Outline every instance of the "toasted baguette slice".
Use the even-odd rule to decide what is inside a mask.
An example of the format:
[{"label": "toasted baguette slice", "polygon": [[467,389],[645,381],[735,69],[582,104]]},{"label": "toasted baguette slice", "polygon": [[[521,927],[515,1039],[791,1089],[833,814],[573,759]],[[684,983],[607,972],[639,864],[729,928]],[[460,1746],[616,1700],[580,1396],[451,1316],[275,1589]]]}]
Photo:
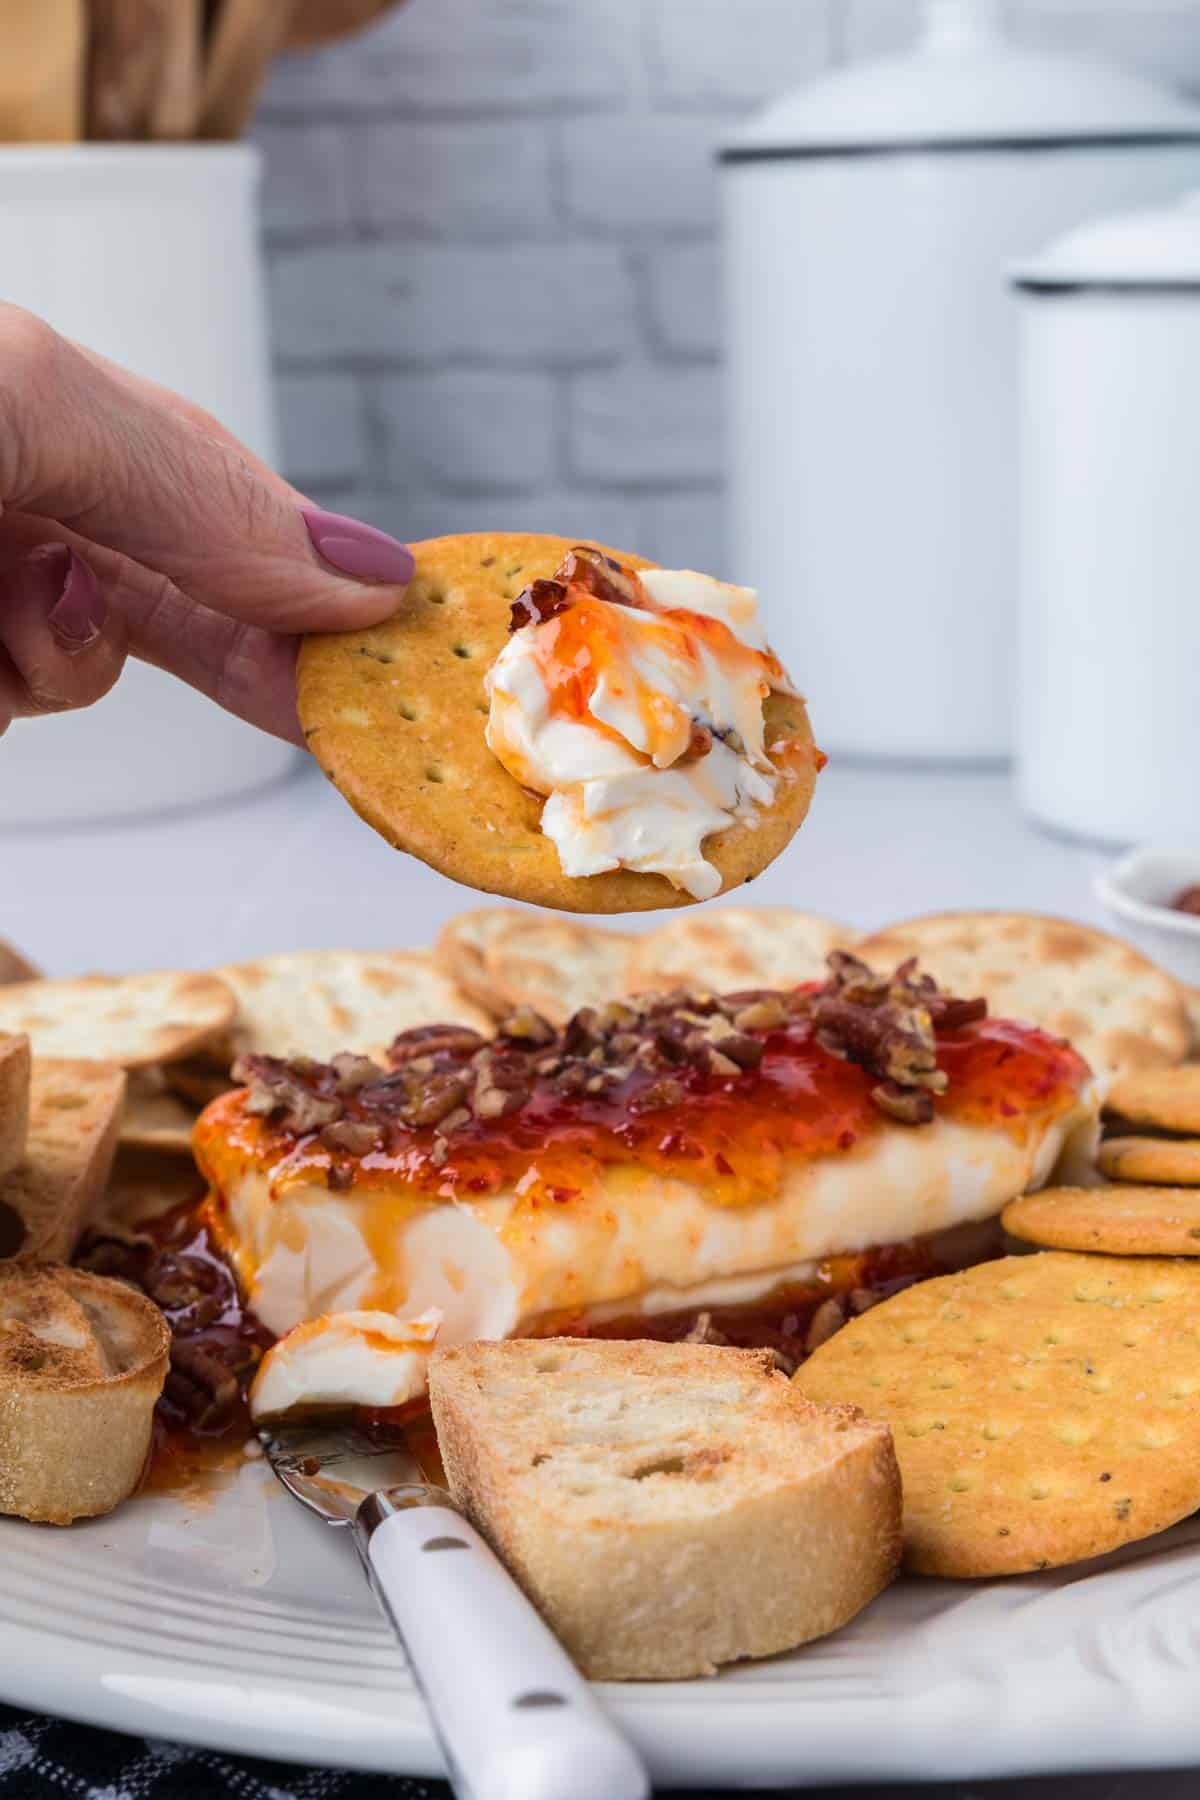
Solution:
[{"label": "toasted baguette slice", "polygon": [[137,1487],[150,1446],[153,1410],[167,1375],[170,1336],[161,1311],[127,1284],[66,1267],[0,1264],[0,1512],[58,1525],[109,1511]]},{"label": "toasted baguette slice", "polygon": [[102,1195],[112,1166],[121,1117],[125,1085],[124,1073],[117,1065],[86,1061],[35,1058],[32,1066],[28,1139],[24,1157],[0,1182],[0,1239],[7,1248],[6,1255],[25,1261],[52,1261],[68,1257]]},{"label": "toasted baguette slice", "polygon": [[802,1404],[767,1352],[653,1342],[547,1339],[466,1345],[435,1354],[428,1373],[432,1408],[451,1492],[503,1558],[586,1674],[603,1679],[677,1679],[714,1671],[722,1663],[786,1650],[844,1625],[893,1578],[901,1555],[900,1483],[890,1433],[852,1408]]},{"label": "toasted baguette slice", "polygon": [[[0,1035],[0,1177],[6,1175],[21,1159],[24,1153],[28,1126],[30,1071],[31,1062],[28,1037]],[[0,1257],[6,1254],[0,1237]]]}]

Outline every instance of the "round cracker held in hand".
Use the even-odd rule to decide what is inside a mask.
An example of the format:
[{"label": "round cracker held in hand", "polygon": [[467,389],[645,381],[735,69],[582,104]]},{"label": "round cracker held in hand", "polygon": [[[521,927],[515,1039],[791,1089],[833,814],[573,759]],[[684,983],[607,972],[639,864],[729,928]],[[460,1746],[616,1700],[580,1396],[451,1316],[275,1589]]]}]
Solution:
[{"label": "round cracker held in hand", "polygon": [[1200,1507],[1200,1263],[1045,1253],[998,1260],[913,1286],[843,1327],[800,1368],[794,1378],[805,1396],[819,1402],[850,1402],[891,1427],[902,1475],[906,1564],[918,1573],[965,1578],[1019,1573],[1083,1560],[1165,1529]]},{"label": "round cracker held in hand", "polygon": [[1013,1237],[1046,1248],[1125,1256],[1200,1256],[1200,1192],[1190,1188],[1125,1184],[1116,1186],[1048,1188],[1012,1201],[1002,1213],[1002,1224]]},{"label": "round cracker held in hand", "polygon": [[808,981],[824,981],[828,975],[826,958],[833,949],[852,947],[859,934],[852,929],[820,916],[785,907],[725,907],[679,917],[635,940],[627,975],[629,992],[688,987],[720,993],[757,988],[789,988]]},{"label": "round cracker held in hand", "polygon": [[1070,1041],[1098,1074],[1180,1063],[1190,1045],[1190,1027],[1179,987],[1162,969],[1118,939],[1093,928],[1046,915],[979,911],[929,915],[889,927],[862,940],[855,952],[874,967],[889,968],[907,956],[918,956],[922,968],[952,993],[985,996],[993,1015],[1027,1021]]},{"label": "round cracker held in hand", "polygon": [[235,1007],[233,993],[216,975],[202,973],[166,971],[117,977],[95,974],[74,979],[29,981],[0,989],[0,1032],[26,1032],[36,1057],[99,1060],[136,1068],[184,1057],[218,1037],[232,1023]]},{"label": "round cracker held in hand", "polygon": [[[309,636],[302,644],[298,666],[298,709],[308,746],[325,773],[359,814],[389,842],[466,886],[559,910],[599,913],[649,910],[695,903],[662,875],[616,870],[583,878],[563,874],[554,844],[539,829],[544,798],[523,788],[490,752],[484,734],[489,709],[483,679],[507,641],[511,603],[533,578],[550,578],[576,540],[538,534],[486,533],[434,539],[412,545],[417,569],[395,617],[363,632]],[[706,840],[703,853],[720,872],[724,891],[761,873],[789,842],[807,812],[818,765],[804,702],[776,693],[765,704],[767,748],[779,776],[774,803]],[[650,566],[642,558],[606,550],[632,569]]]}]

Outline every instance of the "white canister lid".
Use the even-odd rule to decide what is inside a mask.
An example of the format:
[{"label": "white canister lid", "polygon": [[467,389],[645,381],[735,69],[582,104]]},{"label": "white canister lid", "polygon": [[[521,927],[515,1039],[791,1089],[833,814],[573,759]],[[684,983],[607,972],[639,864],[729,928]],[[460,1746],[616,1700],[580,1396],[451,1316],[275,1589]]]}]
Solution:
[{"label": "white canister lid", "polygon": [[1085,288],[1200,289],[1200,189],[1170,205],[1107,216],[1075,228],[1013,272],[1013,281],[1020,288],[1034,291]]},{"label": "white canister lid", "polygon": [[1104,143],[1200,141],[1200,111],[1146,77],[1101,62],[1022,49],[1005,35],[998,0],[924,0],[925,31],[911,51],[847,68],[778,99],[736,133],[721,152],[721,161],[734,164],[809,156],[1049,147]]}]

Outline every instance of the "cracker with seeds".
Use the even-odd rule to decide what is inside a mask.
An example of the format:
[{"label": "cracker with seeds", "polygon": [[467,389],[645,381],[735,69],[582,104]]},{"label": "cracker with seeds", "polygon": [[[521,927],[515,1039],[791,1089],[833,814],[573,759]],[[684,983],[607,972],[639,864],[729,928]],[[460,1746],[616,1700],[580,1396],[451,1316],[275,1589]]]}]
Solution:
[{"label": "cracker with seeds", "polygon": [[889,968],[905,957],[917,955],[922,967],[952,992],[984,994],[994,1015],[1028,1021],[1072,1042],[1099,1075],[1178,1064],[1189,1051],[1190,1028],[1179,987],[1163,970],[1118,939],[1087,926],[1041,914],[982,912],[937,913],[898,924],[866,937],[855,949],[872,966]]},{"label": "cracker with seeds", "polygon": [[831,949],[852,947],[859,935],[853,929],[821,916],[786,907],[751,908],[730,906],[682,916],[636,939],[627,968],[627,991],[636,992],[688,987],[724,993],[757,988],[789,988],[808,981],[824,981],[828,975],[826,959]]},{"label": "cracker with seeds", "polygon": [[[662,876],[622,869],[578,878],[563,874],[554,844],[539,828],[544,798],[522,787],[489,750],[484,734],[489,708],[483,677],[507,642],[512,601],[533,579],[552,577],[574,540],[529,533],[483,533],[432,539],[412,545],[417,570],[393,619],[361,632],[309,636],[302,645],[298,665],[298,708],[308,747],[328,777],[359,814],[389,842],[469,887],[560,910],[600,914],[693,905],[693,898]],[[774,803],[706,840],[704,851],[728,890],[761,872],[788,843],[807,812],[818,764],[803,700],[774,692],[765,703],[767,749],[779,775]],[[633,570],[650,566],[643,558],[607,551]]]},{"label": "cracker with seeds", "polygon": [[461,996],[425,952],[323,950],[280,954],[222,968],[220,974],[236,996],[237,1016],[231,1035],[231,1054],[262,1053],[284,1056],[302,1054],[324,1060],[342,1051],[381,1055],[397,1033],[417,1025],[446,1022],[461,1023],[483,1031],[489,1027],[486,1016]]},{"label": "cracker with seeds", "polygon": [[1041,1247],[1122,1256],[1200,1256],[1200,1194],[1190,1187],[1128,1185],[1048,1188],[1012,1201],[1001,1214],[1004,1227],[1012,1236]]},{"label": "cracker with seeds", "polygon": [[520,914],[493,937],[486,951],[486,969],[495,993],[504,1001],[507,1010],[525,1003],[556,1024],[562,1024],[583,1007],[601,1007],[622,996],[632,939],[629,935],[551,917]]},{"label": "cracker with seeds", "polygon": [[1200,1262],[1089,1256],[1051,1252],[1002,1259],[915,1285],[849,1323],[803,1364],[794,1378],[808,1399],[852,1403],[891,1427],[902,1474],[906,1565],[915,1572],[961,1579],[1019,1573],[1083,1560],[1164,1530],[1200,1507]]},{"label": "cracker with seeds", "polygon": [[1112,1137],[1102,1142],[1097,1152],[1097,1165],[1101,1174],[1111,1181],[1186,1186],[1200,1186],[1200,1139],[1170,1138],[1131,1135]]},{"label": "cracker with seeds", "polygon": [[232,1022],[235,1002],[230,990],[216,975],[196,972],[166,971],[117,977],[95,974],[72,979],[31,981],[0,988],[0,1031],[28,1034],[35,1057],[78,1058],[114,1062],[130,1070],[188,1055],[218,1037]]},{"label": "cracker with seeds", "polygon": [[1188,1065],[1181,1068],[1132,1072],[1113,1084],[1103,1103],[1104,1115],[1143,1129],[1200,1136],[1200,1065]]},{"label": "cracker with seeds", "polygon": [[517,920],[526,916],[518,908],[503,906],[487,906],[466,911],[451,918],[440,932],[433,949],[434,963],[461,991],[466,998],[493,1017],[499,1017],[508,1009],[509,1003],[496,989],[488,973],[486,958],[488,948],[495,937]]}]

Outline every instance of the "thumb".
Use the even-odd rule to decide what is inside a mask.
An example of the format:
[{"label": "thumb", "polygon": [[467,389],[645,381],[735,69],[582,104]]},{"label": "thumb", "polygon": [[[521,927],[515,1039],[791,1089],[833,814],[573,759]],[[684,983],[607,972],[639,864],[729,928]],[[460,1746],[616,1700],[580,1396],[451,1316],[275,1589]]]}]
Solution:
[{"label": "thumb", "polygon": [[19,309],[0,305],[0,507],[54,521],[166,578],[193,601],[241,622],[283,633],[357,628],[391,616],[414,569],[407,547],[371,526],[308,506],[287,484],[254,460],[207,414],[163,390],[110,369]]}]

